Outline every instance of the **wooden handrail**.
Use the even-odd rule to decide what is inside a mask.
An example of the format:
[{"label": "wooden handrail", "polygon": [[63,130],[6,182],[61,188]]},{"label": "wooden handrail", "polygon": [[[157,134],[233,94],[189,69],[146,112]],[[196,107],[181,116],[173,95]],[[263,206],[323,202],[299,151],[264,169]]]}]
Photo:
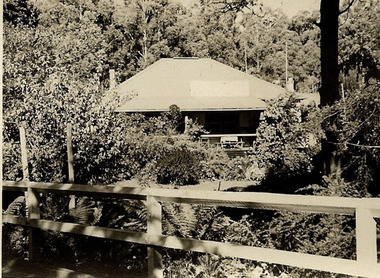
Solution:
[{"label": "wooden handrail", "polygon": [[222,256],[235,257],[259,261],[265,261],[278,264],[283,264],[298,267],[339,273],[351,275],[361,275],[365,277],[365,271],[359,269],[360,266],[357,261],[352,260],[329,257],[278,250],[248,246],[230,243],[224,243],[206,240],[199,240],[154,234],[150,235],[143,232],[133,232],[124,230],[101,227],[90,226],[72,223],[62,223],[46,220],[29,220],[23,217],[18,217],[6,215],[3,219],[4,222],[31,227],[60,232],[77,234],[101,238],[117,240],[146,245],[206,253],[214,254]]},{"label": "wooden handrail", "polygon": [[159,201],[163,202],[186,203],[211,205],[229,207],[288,210],[321,213],[354,214],[356,209],[360,207],[367,209],[380,210],[380,198],[354,198],[327,196],[312,196],[283,194],[248,192],[197,191],[193,190],[164,189],[158,188],[133,187],[71,184],[57,183],[30,182],[26,183],[22,181],[3,181],[3,190],[18,191],[24,191],[30,188],[43,193],[54,192],[64,194],[74,194],[78,196],[113,197],[138,200],[146,200],[147,196],[153,196]]},{"label": "wooden handrail", "polygon": [[[15,217],[7,215],[3,217],[3,222],[28,226],[28,227],[72,233],[144,244],[148,246],[149,267],[149,277],[162,277],[162,258],[157,247],[162,247],[203,252],[221,255],[288,265],[298,267],[365,277],[380,277],[380,267],[377,262],[376,235],[376,224],[373,217],[380,217],[380,198],[353,198],[309,196],[262,193],[199,191],[192,191],[169,189],[111,186],[67,184],[52,183],[3,181],[3,190],[16,190],[33,192],[32,196],[36,196],[40,192],[58,193],[67,195],[74,194],[78,196],[111,197],[116,198],[142,200],[146,201],[148,213],[147,228],[147,233],[142,233],[70,223],[63,223],[38,219],[37,210],[32,208],[33,213],[32,218]],[[161,207],[160,202],[167,202],[201,204],[218,206],[301,211],[320,213],[355,214],[356,222],[357,260],[350,260],[262,248],[210,241],[198,240],[162,235],[161,225]],[[32,206],[38,206],[36,200],[28,203]]]}]

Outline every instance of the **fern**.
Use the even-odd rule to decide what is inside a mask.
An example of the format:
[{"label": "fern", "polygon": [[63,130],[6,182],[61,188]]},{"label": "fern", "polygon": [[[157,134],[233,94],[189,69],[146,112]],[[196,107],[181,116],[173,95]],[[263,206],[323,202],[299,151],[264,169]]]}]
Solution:
[{"label": "fern", "polygon": [[224,216],[222,212],[216,207],[207,206],[201,205],[197,205],[199,206],[194,206],[198,220],[196,230],[197,230],[196,237],[198,239],[217,239],[221,238],[223,231],[229,224],[229,218]]},{"label": "fern", "polygon": [[91,224],[105,227],[127,229],[133,231],[143,231],[146,227],[147,211],[145,206],[142,201],[117,200],[113,199],[104,199],[97,202],[96,206],[92,208],[92,220]]},{"label": "fern", "polygon": [[196,216],[195,211],[190,204],[183,204],[179,205],[179,204],[166,203],[163,207],[163,228],[166,233],[170,235],[174,235],[184,237],[192,237],[196,229],[196,220],[197,220]]},{"label": "fern", "polygon": [[223,238],[225,229],[229,226],[230,222],[229,218],[223,215],[221,211],[216,207],[205,206],[201,205],[179,204],[166,203],[163,207],[163,228],[166,234],[179,236],[188,238],[203,239],[208,239]]},{"label": "fern", "polygon": [[7,210],[5,210],[4,214],[14,215],[19,216],[25,216],[27,215],[27,211],[26,202],[25,196],[19,196],[8,206]]},{"label": "fern", "polygon": [[67,220],[68,216],[68,208],[69,198],[65,196],[60,196],[52,194],[43,194],[40,200],[41,204],[40,206],[42,219],[46,219],[56,221],[63,221]]},{"label": "fern", "polygon": [[94,206],[93,213],[93,218],[90,224],[93,225],[94,225],[98,224],[103,214],[102,211],[103,213],[103,204],[99,203],[97,205],[99,206],[95,207]]},{"label": "fern", "polygon": [[143,223],[146,223],[147,219],[147,210],[145,204],[141,201],[129,201],[124,204],[124,208],[125,208],[127,213],[131,215],[136,214],[137,219]]},{"label": "fern", "polygon": [[95,202],[86,197],[82,197],[77,202],[75,207],[69,210],[69,217],[73,219],[76,223],[83,224],[89,224],[91,223],[94,216],[94,208]]}]

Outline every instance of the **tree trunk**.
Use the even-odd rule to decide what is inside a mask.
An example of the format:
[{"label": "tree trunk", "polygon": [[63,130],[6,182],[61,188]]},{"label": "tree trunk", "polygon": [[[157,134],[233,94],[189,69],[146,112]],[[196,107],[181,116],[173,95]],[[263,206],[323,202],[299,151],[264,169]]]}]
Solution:
[{"label": "tree trunk", "polygon": [[338,56],[338,28],[339,6],[339,0],[321,0],[320,12],[321,18],[320,22],[321,36],[321,86],[320,90],[321,104],[323,106],[330,105],[339,99],[339,79]]},{"label": "tree trunk", "polygon": [[[320,92],[321,106],[331,105],[340,98],[339,89],[338,47],[338,28],[339,6],[339,0],[321,0],[320,12],[321,18],[320,22],[321,36],[321,85]],[[340,175],[340,160],[336,153],[336,145],[333,144],[338,141],[337,140],[335,132],[327,131],[326,134],[326,139],[322,143],[322,149],[323,171],[325,175],[333,174]],[[332,118],[330,118],[330,128],[336,129],[336,115]]]}]

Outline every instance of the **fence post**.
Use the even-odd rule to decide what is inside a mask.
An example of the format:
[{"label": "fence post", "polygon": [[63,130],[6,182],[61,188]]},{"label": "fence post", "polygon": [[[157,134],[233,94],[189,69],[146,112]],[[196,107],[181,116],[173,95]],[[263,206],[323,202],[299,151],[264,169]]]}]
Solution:
[{"label": "fence post", "polygon": [[[33,189],[29,187],[25,194],[28,211],[27,215],[28,219],[40,219],[39,201],[39,197],[38,193],[33,190]],[[29,177],[28,165],[27,152],[26,139],[25,130],[23,127],[19,127],[20,135],[21,154],[23,173],[23,181],[28,185]],[[29,259],[34,261],[37,257],[39,252],[39,245],[40,231],[35,228],[28,228],[29,246]]]},{"label": "fence post", "polygon": [[[39,229],[35,228],[28,228],[29,244],[29,259],[32,260],[37,260],[40,252],[39,250],[40,246],[40,240],[41,232]],[[40,200],[39,197],[39,193],[34,191],[32,188],[28,187],[27,202],[27,206],[29,211],[28,218],[29,219],[40,219],[40,215],[39,204]]]},{"label": "fence post", "polygon": [[[68,179],[69,183],[74,183],[74,161],[73,157],[72,140],[72,125],[70,122],[67,126],[67,146],[68,166]],[[75,208],[75,195],[70,195],[69,209],[71,209]]]},{"label": "fence post", "polygon": [[[152,196],[147,196],[147,216],[148,214],[147,223],[147,231],[148,235],[158,235],[162,234],[162,208],[159,202]],[[163,272],[162,255],[159,250],[155,247],[148,247],[148,277],[153,278],[163,278]]]},{"label": "fence post", "polygon": [[29,180],[29,174],[28,167],[27,154],[26,139],[25,130],[23,127],[19,127],[20,138],[21,156],[22,163],[23,179],[24,182],[28,182]]},{"label": "fence post", "polygon": [[377,270],[377,242],[376,223],[374,219],[373,215],[370,209],[360,207],[356,209],[356,240],[357,260],[360,266],[364,270],[368,270],[369,277],[376,277],[371,275],[371,271]]}]

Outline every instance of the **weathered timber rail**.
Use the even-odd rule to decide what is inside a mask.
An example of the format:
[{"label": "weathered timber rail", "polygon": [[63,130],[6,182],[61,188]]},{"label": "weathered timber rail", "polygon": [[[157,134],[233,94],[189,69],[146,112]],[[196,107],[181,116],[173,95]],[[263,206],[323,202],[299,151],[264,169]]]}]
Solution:
[{"label": "weathered timber rail", "polygon": [[[162,257],[157,247],[163,247],[209,253],[224,256],[233,257],[286,265],[302,268],[331,272],[364,277],[380,277],[380,265],[377,258],[377,239],[375,218],[380,218],[380,198],[351,198],[291,195],[263,193],[220,192],[210,191],[194,191],[148,188],[130,187],[96,186],[85,185],[29,182],[25,181],[21,182],[2,181],[3,190],[16,191],[27,191],[27,205],[29,209],[28,218],[8,215],[3,215],[3,222],[30,227],[34,230],[39,229],[50,230],[67,233],[71,233],[143,244],[148,247],[148,277],[163,277]],[[185,203],[240,208],[249,208],[275,210],[284,210],[300,212],[325,213],[355,215],[356,221],[356,244],[357,260],[352,260],[277,250],[204,240],[199,240],[162,235],[162,223],[161,206],[163,202]],[[68,195],[140,200],[145,201],[148,213],[147,232],[138,232],[77,224],[57,222],[40,219],[39,202],[39,193],[56,193]]]}]

